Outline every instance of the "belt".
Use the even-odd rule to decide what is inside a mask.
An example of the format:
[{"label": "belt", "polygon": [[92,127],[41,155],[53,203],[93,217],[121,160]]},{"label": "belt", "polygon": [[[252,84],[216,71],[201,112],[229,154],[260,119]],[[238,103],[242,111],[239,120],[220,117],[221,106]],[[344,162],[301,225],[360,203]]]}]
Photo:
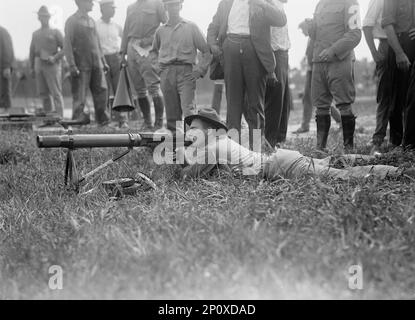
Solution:
[{"label": "belt", "polygon": [[234,39],[250,39],[251,37],[250,35],[246,35],[238,34],[229,33],[228,35],[227,33],[227,37]]},{"label": "belt", "polygon": [[175,60],[177,61],[172,61],[167,63],[163,63],[160,65],[164,66],[168,66],[172,65],[179,66],[194,66],[192,65],[194,64],[190,63],[179,61]]}]

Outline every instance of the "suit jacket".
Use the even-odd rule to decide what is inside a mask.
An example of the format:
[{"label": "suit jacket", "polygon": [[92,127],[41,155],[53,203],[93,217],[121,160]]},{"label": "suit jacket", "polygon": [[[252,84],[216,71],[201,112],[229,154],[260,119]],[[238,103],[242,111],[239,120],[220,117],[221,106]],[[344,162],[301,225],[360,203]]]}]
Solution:
[{"label": "suit jacket", "polygon": [[[274,73],[276,65],[275,59],[271,45],[271,26],[278,27],[282,27],[286,25],[287,21],[285,13],[267,1],[260,5],[251,3],[250,4],[250,32],[253,45],[262,64],[268,73]],[[217,45],[221,48],[227,35],[228,25],[228,19],[234,0],[222,0],[219,4],[217,12],[208,28],[207,36],[207,40],[210,47]]]},{"label": "suit jacket", "polygon": [[14,54],[12,40],[9,33],[8,32],[5,28],[1,27],[0,28],[0,70],[3,70],[7,68],[12,68],[14,63]]}]

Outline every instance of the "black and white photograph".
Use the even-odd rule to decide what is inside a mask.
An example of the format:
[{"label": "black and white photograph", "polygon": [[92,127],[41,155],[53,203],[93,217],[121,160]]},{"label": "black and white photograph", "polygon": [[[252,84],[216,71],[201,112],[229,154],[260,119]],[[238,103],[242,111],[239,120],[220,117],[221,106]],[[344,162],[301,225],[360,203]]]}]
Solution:
[{"label": "black and white photograph", "polygon": [[146,319],[223,317],[261,318],[265,311],[259,301],[306,300],[415,300],[415,0],[0,0],[0,300],[128,300],[153,302]]}]

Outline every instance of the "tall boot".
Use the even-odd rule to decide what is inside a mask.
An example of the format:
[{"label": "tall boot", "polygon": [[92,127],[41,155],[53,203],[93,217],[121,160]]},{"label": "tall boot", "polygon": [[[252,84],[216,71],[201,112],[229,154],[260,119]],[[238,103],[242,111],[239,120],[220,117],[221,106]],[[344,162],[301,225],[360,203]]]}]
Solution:
[{"label": "tall boot", "polygon": [[353,115],[342,115],[342,125],[343,133],[344,147],[345,153],[347,153],[353,150],[354,146],[354,137],[356,122],[356,117]]},{"label": "tall boot", "polygon": [[316,116],[317,128],[317,149],[321,151],[325,151],[326,149],[329,132],[331,125],[331,116],[329,115],[318,115]]},{"label": "tall boot", "polygon": [[153,129],[152,128],[151,110],[150,106],[150,102],[148,98],[146,97],[144,98],[139,98],[139,104],[144,120],[144,124],[142,129],[149,130]]},{"label": "tall boot", "polygon": [[163,128],[164,112],[164,107],[165,109],[163,97],[159,96],[155,96],[157,97],[153,97],[153,100],[155,112],[155,120],[154,129],[157,130],[161,129]]}]

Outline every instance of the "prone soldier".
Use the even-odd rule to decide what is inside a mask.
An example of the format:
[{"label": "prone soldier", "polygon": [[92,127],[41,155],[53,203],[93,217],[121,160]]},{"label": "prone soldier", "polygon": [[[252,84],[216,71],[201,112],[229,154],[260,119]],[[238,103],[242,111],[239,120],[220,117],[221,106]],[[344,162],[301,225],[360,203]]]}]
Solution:
[{"label": "prone soldier", "polygon": [[345,151],[349,151],[354,148],[354,138],[356,119],[352,109],[356,94],[354,80],[354,64],[355,58],[354,49],[359,43],[362,37],[360,17],[360,9],[357,0],[320,0],[316,8],[313,19],[310,25],[310,33],[314,46],[313,50],[312,91],[312,100],[317,109],[316,119],[317,123],[317,147],[320,151],[325,149],[331,124],[330,109],[333,99],[341,113],[343,136]]}]

